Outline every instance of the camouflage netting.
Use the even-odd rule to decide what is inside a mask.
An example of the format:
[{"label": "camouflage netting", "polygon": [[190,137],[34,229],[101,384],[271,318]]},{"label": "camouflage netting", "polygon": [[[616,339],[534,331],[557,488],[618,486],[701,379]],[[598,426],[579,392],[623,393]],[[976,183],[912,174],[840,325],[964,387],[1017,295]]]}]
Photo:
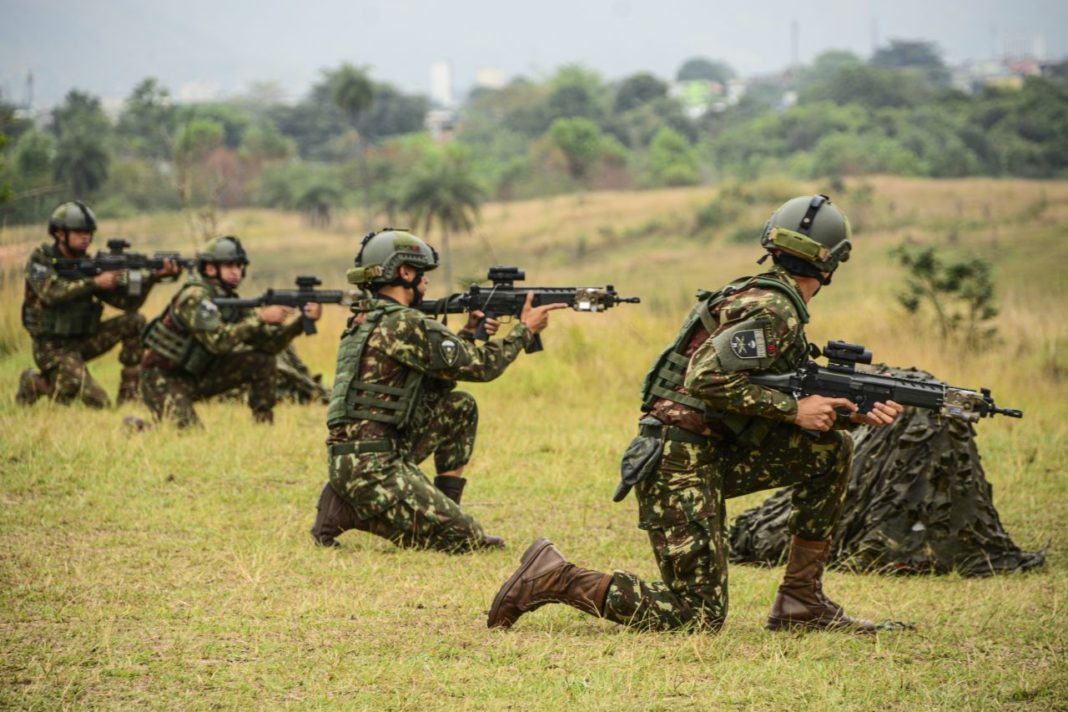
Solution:
[{"label": "camouflage netting", "polygon": [[[859,428],[854,434],[856,449],[846,497],[845,510],[834,543],[831,560],[837,567],[885,573],[946,573],[955,569],[963,576],[980,576],[1032,569],[1044,565],[1046,549],[1028,553],[1015,545],[1001,524],[976,446],[974,429],[966,423],[939,417],[933,412],[910,408],[892,425],[885,428]],[[777,565],[785,560],[789,535],[786,524],[790,508],[790,490],[786,487],[759,506],[745,511],[733,521],[730,534],[732,562]],[[925,375],[913,370],[898,372]]]}]

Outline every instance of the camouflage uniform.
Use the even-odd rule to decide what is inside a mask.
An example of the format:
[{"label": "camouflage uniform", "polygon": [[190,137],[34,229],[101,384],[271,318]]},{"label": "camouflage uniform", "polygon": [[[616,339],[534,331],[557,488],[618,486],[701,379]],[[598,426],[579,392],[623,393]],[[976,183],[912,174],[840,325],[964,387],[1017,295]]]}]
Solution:
[{"label": "camouflage uniform", "polygon": [[275,401],[277,375],[275,358],[301,331],[300,319],[284,325],[267,324],[260,319],[255,310],[230,307],[220,310],[210,301],[214,298],[237,296],[216,284],[202,280],[197,274],[191,277],[160,316],[148,326],[145,337],[146,348],[142,362],[141,395],[157,421],[168,418],[181,428],[201,423],[192,405],[196,401],[247,385],[249,390],[248,403],[256,421],[270,422]]},{"label": "camouflage uniform", "polygon": [[[45,243],[32,252],[27,262],[22,321],[32,338],[34,360],[53,399],[64,404],[79,400],[91,407],[104,408],[110,403],[107,393],[89,374],[86,362],[107,352],[118,343],[122,344],[119,356],[125,380],[136,381],[136,370],[141,358],[141,333],[146,321],[136,311],[144,302],[151,288],[158,280],[151,270],[141,270],[141,293],[136,296],[128,294],[122,278],[118,290],[96,291],[92,277],[63,277],[56,272],[55,263],[61,256],[54,245]],[[102,321],[103,302],[126,313]]]},{"label": "camouflage uniform", "polygon": [[[664,451],[655,473],[636,484],[640,528],[647,530],[663,581],[646,582],[627,572],[614,572],[604,603],[604,617],[634,627],[665,630],[690,627],[717,629],[726,620],[728,603],[725,499],[784,485],[795,485],[789,524],[791,532],[807,540],[829,539],[841,514],[852,451],[852,440],[838,429],[812,436],[791,423],[797,412],[797,400],[786,394],[749,383],[745,373],[750,370],[791,371],[805,355],[804,325],[808,316],[793,279],[778,266],[762,277],[782,285],[778,289],[741,280],[700,321],[690,320],[680,336],[682,383],[647,400],[648,414],[642,421],[664,441]],[[657,380],[656,366],[649,378]]]},{"label": "camouflage uniform", "polygon": [[481,525],[429,481],[417,465],[433,452],[437,473],[456,471],[470,460],[478,421],[476,401],[468,394],[454,390],[456,380],[489,382],[499,376],[533,338],[533,332],[518,323],[507,336],[478,346],[466,333],[458,336],[430,317],[386,298],[375,298],[355,303],[351,320],[341,339],[336,379],[328,415],[329,485],[351,510],[342,529],[355,528],[381,536],[400,546],[459,552],[486,545],[486,535]]}]

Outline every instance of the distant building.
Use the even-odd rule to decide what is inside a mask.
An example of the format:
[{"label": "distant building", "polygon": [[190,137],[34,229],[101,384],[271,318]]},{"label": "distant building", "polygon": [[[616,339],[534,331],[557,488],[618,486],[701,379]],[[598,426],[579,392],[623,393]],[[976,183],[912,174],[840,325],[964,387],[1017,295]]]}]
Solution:
[{"label": "distant building", "polygon": [[494,67],[480,68],[476,74],[476,87],[485,89],[498,90],[502,88],[506,85],[506,78],[503,71]]},{"label": "distant building", "polygon": [[446,61],[433,62],[430,69],[431,87],[431,99],[439,106],[445,108],[453,107],[454,103],[451,64]]}]

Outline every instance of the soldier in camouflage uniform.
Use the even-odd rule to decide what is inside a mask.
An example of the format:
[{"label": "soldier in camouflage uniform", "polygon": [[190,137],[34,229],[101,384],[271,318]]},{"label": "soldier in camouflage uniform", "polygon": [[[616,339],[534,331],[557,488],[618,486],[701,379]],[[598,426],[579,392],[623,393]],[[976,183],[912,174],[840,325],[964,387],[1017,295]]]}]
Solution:
[{"label": "soldier in camouflage uniform", "polygon": [[[366,236],[348,280],[372,292],[369,298],[356,302],[339,347],[336,376],[328,412],[328,482],[322,490],[312,534],[317,544],[334,547],[341,532],[356,528],[388,539],[399,546],[458,552],[503,545],[501,538],[487,535],[479,523],[459,507],[466,480],[461,476],[473,450],[478,418],[476,402],[469,394],[454,390],[457,380],[486,382],[497,378],[548,323],[548,312],[563,305],[530,306],[529,300],[519,322],[504,338],[477,344],[473,335],[482,314],[475,312],[459,335],[412,307],[421,301],[429,284],[424,273],[438,266],[437,253],[421,239],[405,231],[389,229]],[[419,468],[419,463],[432,454],[437,475],[432,484]],[[495,333],[498,323],[487,319],[487,333]]]},{"label": "soldier in camouflage uniform", "polygon": [[[159,271],[142,270],[139,275],[131,275],[126,271],[108,271],[94,277],[84,276],[66,277],[56,273],[57,260],[84,257],[97,228],[95,216],[90,208],[80,201],[61,204],[52,214],[47,227],[54,243],[41,245],[31,253],[27,264],[22,320],[33,341],[33,358],[40,372],[29,368],[21,374],[16,402],[29,406],[42,396],[50,396],[55,402],[67,404],[79,399],[89,407],[102,408],[109,406],[108,393],[90,376],[86,363],[121,343],[119,361],[123,365],[117,402],[136,400],[141,349],[141,333],[146,320],[136,311],[144,302],[152,286],[161,278],[176,276],[181,269],[171,260]],[[103,303],[122,310],[122,315],[102,320]],[[129,294],[128,285],[140,282],[139,294]]]},{"label": "soldier in camouflage uniform", "polygon": [[[141,381],[142,396],[157,421],[167,418],[182,428],[200,423],[193,406],[194,402],[244,385],[248,385],[248,403],[256,422],[271,423],[276,395],[276,357],[302,330],[300,318],[287,321],[294,311],[280,306],[266,306],[255,310],[215,306],[213,298],[235,297],[250,260],[237,237],[226,236],[211,240],[197,256],[197,270],[160,315],[150,323],[145,331]],[[303,313],[315,321],[321,316],[321,304],[307,304]]]},{"label": "soldier in camouflage uniform", "polygon": [[839,263],[848,259],[850,230],[846,218],[824,195],[791,199],[770,217],[761,241],[775,262],[771,271],[737,280],[715,293],[699,292],[697,303],[671,345],[660,355],[645,381],[640,432],[624,457],[624,482],[617,500],[635,485],[639,504],[639,527],[647,531],[663,580],[651,583],[623,570],[610,574],[579,568],[568,562],[547,539],[538,539],[522,556],[520,566],[498,591],[489,613],[489,627],[510,627],[520,615],[546,603],[561,602],[630,627],[658,630],[717,630],[726,619],[728,604],[725,499],[773,487],[795,485],[789,527],[793,535],[785,575],[766,625],[773,630],[796,627],[873,632],[873,623],[851,619],[823,593],[821,579],[835,525],[841,515],[852,450],[852,439],[840,429],[860,422],[879,427],[891,423],[902,408],[893,402],[877,404],[870,415],[860,416],[850,400],[812,396],[801,399],[749,382],[747,372],[784,373],[795,369],[806,359],[807,302],[827,283]]}]

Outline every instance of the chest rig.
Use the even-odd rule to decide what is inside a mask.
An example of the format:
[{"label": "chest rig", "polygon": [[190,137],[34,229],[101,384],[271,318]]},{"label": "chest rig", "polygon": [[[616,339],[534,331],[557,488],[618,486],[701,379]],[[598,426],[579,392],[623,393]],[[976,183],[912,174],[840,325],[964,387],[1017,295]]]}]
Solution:
[{"label": "chest rig", "polygon": [[798,368],[804,361],[807,354],[807,342],[802,326],[809,321],[809,312],[800,294],[773,271],[761,275],[739,279],[716,292],[698,291],[698,304],[693,307],[673,341],[659,356],[647,374],[642,389],[642,412],[650,412],[658,400],[665,399],[688,407],[703,413],[706,422],[720,422],[737,440],[751,444],[759,444],[774,424],[769,419],[711,410],[704,401],[675,389],[683,387],[689,360],[685,353],[698,328],[703,327],[711,336],[719,327],[719,312],[723,302],[733,295],[754,288],[775,290],[787,296],[801,321],[802,329],[792,342],[783,346],[778,357],[766,371],[773,373],[784,373]]},{"label": "chest rig", "polygon": [[[55,338],[86,337],[94,335],[98,332],[103,311],[103,305],[91,292],[81,297],[52,305],[44,304],[27,282],[21,314],[23,324],[32,337]],[[35,272],[40,272],[43,277],[49,275],[49,268],[35,257],[27,277],[28,281],[36,278]],[[53,246],[45,245],[41,250],[46,260],[52,261],[58,258]]]},{"label": "chest rig", "polygon": [[361,364],[368,341],[384,317],[406,309],[403,305],[381,302],[372,309],[360,312],[363,316],[362,323],[354,319],[342,335],[338,353],[336,375],[327,415],[328,427],[365,420],[373,421],[401,428],[408,424],[416,404],[424,375],[410,368],[402,386],[391,386],[360,381],[359,377]]},{"label": "chest rig", "polygon": [[[190,325],[184,323],[177,313],[175,308],[186,290],[195,287],[206,289],[209,294],[209,298],[218,296],[215,286],[207,282],[193,278],[189,280],[175,296],[164,312],[151,321],[146,327],[143,334],[143,342],[146,347],[155,351],[174,364],[176,368],[194,376],[198,376],[204,373],[217,358],[195,338]],[[232,323],[238,321],[243,315],[241,309],[230,306],[218,308],[218,315],[221,323]]]}]

